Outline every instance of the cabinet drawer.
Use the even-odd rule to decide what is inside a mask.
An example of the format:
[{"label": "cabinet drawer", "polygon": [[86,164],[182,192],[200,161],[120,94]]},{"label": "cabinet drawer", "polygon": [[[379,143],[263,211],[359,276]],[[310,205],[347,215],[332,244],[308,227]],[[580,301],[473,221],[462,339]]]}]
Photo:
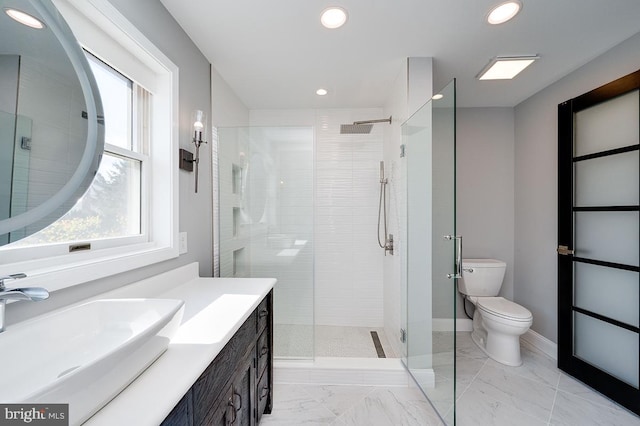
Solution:
[{"label": "cabinet drawer", "polygon": [[267,369],[261,377],[257,387],[257,396],[256,394],[258,413],[257,411],[258,423],[263,413],[264,413],[270,398],[270,383],[269,370]]},{"label": "cabinet drawer", "polygon": [[256,310],[258,318],[257,319],[258,322],[257,327],[257,335],[259,335],[266,327],[269,323],[269,318],[270,314],[269,303],[270,296],[265,297]]},{"label": "cabinet drawer", "polygon": [[256,357],[258,361],[257,364],[256,377],[260,378],[268,364],[271,355],[270,353],[271,351],[269,345],[269,335],[270,331],[269,329],[265,329],[259,339],[256,348]]}]

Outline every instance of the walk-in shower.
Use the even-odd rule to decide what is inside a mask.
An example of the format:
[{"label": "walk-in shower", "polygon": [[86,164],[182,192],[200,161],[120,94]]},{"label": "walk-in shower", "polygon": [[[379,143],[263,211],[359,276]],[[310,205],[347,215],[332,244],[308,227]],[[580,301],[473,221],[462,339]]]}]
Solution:
[{"label": "walk-in shower", "polygon": [[[355,128],[345,134],[342,124],[351,117],[337,110],[318,115],[314,127],[260,127],[218,128],[214,166],[218,191],[218,247],[220,276],[277,278],[274,301],[274,357],[283,360],[309,360],[321,357],[382,357],[397,357],[384,334],[382,251],[377,247],[375,231],[387,227],[386,212],[388,208],[388,177],[380,170],[383,153],[383,129],[368,129],[369,134],[357,132]],[[388,231],[379,239],[383,247],[389,244]],[[373,126],[372,122],[356,121],[351,126]],[[390,119],[370,121],[390,123]],[[357,113],[356,118],[372,110]]]}]

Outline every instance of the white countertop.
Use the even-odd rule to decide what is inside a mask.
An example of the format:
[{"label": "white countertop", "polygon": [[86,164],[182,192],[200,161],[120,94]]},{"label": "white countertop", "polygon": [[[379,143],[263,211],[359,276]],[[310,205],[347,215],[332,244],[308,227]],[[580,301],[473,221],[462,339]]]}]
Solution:
[{"label": "white countertop", "polygon": [[276,279],[230,278],[199,278],[197,264],[192,264],[102,295],[97,298],[153,297],[185,300],[185,310],[181,326],[166,352],[115,398],[87,421],[84,425],[117,425],[156,426],[160,424],[222,349],[276,283]]}]

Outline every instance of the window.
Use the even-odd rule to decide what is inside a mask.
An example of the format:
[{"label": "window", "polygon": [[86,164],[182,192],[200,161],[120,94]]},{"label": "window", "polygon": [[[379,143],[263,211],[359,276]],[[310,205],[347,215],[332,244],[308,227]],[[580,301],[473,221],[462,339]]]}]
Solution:
[{"label": "window", "polygon": [[[54,224],[25,239],[0,248],[0,274],[23,272],[28,273],[23,285],[41,285],[52,291],[178,257],[178,197],[177,152],[178,128],[171,124],[177,122],[178,68],[106,0],[57,0],[56,5],[86,51],[102,97],[105,119],[105,149],[98,173],[91,187],[69,212]],[[90,243],[91,249],[70,254],[70,248],[78,243]]]},{"label": "window", "polygon": [[149,160],[143,148],[149,146],[148,133],[143,130],[148,128],[150,93],[90,53],[86,53],[101,94],[105,121],[105,149],[98,173],[91,186],[86,193],[67,214],[53,224],[29,237],[15,243],[16,247],[48,245],[47,251],[52,252],[51,244],[60,243],[62,252],[68,249],[68,244],[103,239],[111,239],[109,244],[101,244],[101,247],[127,244],[137,240],[121,241],[114,240],[124,237],[139,236],[146,241],[142,226],[143,219],[141,198],[149,189],[141,187],[143,164]]}]

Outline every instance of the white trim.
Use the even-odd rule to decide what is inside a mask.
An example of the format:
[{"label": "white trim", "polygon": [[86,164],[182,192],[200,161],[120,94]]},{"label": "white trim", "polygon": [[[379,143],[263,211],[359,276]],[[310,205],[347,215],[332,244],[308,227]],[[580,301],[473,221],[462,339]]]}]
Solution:
[{"label": "white trim", "polygon": [[527,343],[531,346],[539,350],[555,360],[557,360],[557,344],[546,338],[533,330],[529,329],[528,331],[524,333],[521,337],[522,340]]},{"label": "white trim", "polygon": [[[106,0],[55,0],[56,6],[65,5],[64,10],[75,10],[75,15],[82,15],[115,39],[121,49],[137,56],[140,63],[147,65],[153,70],[157,83],[154,93],[156,99],[164,99],[152,105],[153,117],[151,130],[153,153],[148,161],[151,171],[148,176],[143,172],[142,178],[150,181],[153,193],[149,197],[148,207],[149,221],[150,242],[31,260],[0,265],[0,275],[21,272],[29,275],[19,283],[25,286],[41,286],[54,291],[179,257],[178,238],[179,193],[177,159],[179,134],[178,93],[179,78],[178,67],[156,47]],[[68,20],[70,27],[75,31],[73,23]],[[90,33],[85,33],[84,38],[90,38]],[[85,29],[92,27],[85,23]]]},{"label": "white trim", "polygon": [[[432,324],[432,331],[439,332],[454,331],[454,324],[452,319],[442,318],[434,318]],[[456,330],[463,332],[469,332],[473,331],[472,323],[472,319],[462,318],[456,318]]]},{"label": "white trim", "polygon": [[428,369],[411,369],[410,373],[413,377],[413,379],[420,388],[425,389],[431,389],[435,388],[435,375],[434,370],[430,368]]},{"label": "white trim", "polygon": [[409,385],[409,376],[400,358],[342,358],[334,357],[330,358],[318,357],[313,361],[291,361],[275,360],[274,365],[274,383],[283,384],[307,384],[340,385],[385,386],[400,386],[405,387]]},{"label": "white trim", "polygon": [[167,64],[172,63],[165,54],[156,47],[107,0],[53,0],[74,33],[84,47],[100,59],[108,63],[118,71],[132,79],[152,93],[157,93],[156,76],[152,73],[161,74],[168,70]]}]

